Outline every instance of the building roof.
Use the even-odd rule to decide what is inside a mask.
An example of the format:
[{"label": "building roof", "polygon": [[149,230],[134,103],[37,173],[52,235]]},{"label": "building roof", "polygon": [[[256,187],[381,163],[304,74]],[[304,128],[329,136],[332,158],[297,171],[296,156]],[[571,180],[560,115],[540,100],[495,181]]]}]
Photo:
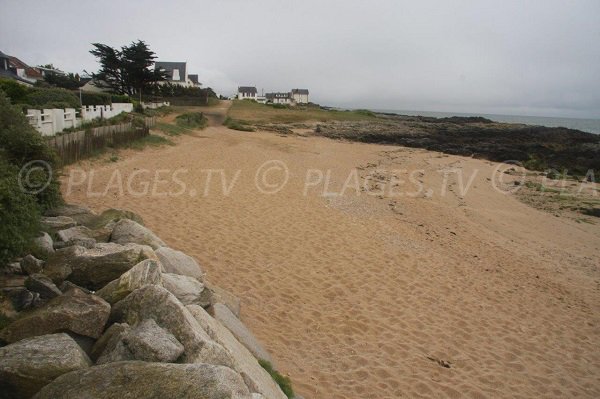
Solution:
[{"label": "building roof", "polygon": [[173,81],[173,72],[175,69],[179,70],[179,75],[180,79],[176,81],[185,81],[187,72],[186,67],[186,62],[174,62],[156,61],[155,64],[155,70],[159,69],[163,69],[167,74],[167,78],[169,81]]},{"label": "building roof", "polygon": [[245,86],[241,86],[237,88],[239,93],[244,93],[257,94],[257,90],[256,87]]},{"label": "building roof", "polygon": [[33,81],[27,80],[20,77],[15,73],[11,70],[6,70],[0,69],[0,78],[9,78],[15,80],[16,80],[30,86],[33,86]]},{"label": "building roof", "polygon": [[42,76],[41,72],[31,67],[16,57],[12,56],[9,56],[9,63],[12,67],[20,69],[24,69],[27,76],[27,77],[36,78],[42,78]]},{"label": "building roof", "polygon": [[307,95],[309,94],[309,90],[307,89],[292,89],[292,94],[298,94]]},{"label": "building roof", "polygon": [[291,93],[287,92],[274,92],[272,93],[266,93],[265,96],[267,99],[280,98],[284,99],[291,98]]},{"label": "building roof", "polygon": [[188,77],[190,80],[191,81],[196,84],[199,84],[198,75],[199,74],[189,74]]},{"label": "building roof", "polygon": [[0,58],[9,58],[9,56],[1,51],[0,52]]}]

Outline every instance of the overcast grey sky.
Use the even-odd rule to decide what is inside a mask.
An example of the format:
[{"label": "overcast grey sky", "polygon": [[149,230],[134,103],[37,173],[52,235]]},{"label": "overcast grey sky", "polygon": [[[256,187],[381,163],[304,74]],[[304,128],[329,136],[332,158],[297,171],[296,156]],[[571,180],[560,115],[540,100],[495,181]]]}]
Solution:
[{"label": "overcast grey sky", "polygon": [[33,65],[51,63],[69,72],[96,71],[98,66],[89,51],[93,41],[119,46],[138,39],[146,41],[162,61],[188,61],[188,73],[199,73],[201,82],[226,95],[233,93],[239,85],[253,85],[266,91],[286,91],[296,87],[310,89],[312,101],[327,105],[392,109],[516,114],[549,116],[600,117],[600,1],[514,0],[440,1],[353,1],[272,0],[170,1],[66,1],[0,0],[0,50]]}]

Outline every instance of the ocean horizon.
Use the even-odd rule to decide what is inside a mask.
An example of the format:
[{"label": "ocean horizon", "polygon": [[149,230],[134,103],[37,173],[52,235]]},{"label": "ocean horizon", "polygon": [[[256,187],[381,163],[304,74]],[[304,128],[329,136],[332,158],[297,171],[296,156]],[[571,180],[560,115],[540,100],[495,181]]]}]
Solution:
[{"label": "ocean horizon", "polygon": [[420,116],[426,116],[442,118],[444,117],[459,116],[469,117],[470,116],[480,116],[497,122],[510,123],[520,123],[530,125],[535,125],[551,127],[563,127],[596,134],[600,134],[600,119],[567,118],[514,115],[471,113],[449,112],[419,111],[403,110],[381,109],[373,109],[373,111],[378,112],[394,113],[403,115]]}]

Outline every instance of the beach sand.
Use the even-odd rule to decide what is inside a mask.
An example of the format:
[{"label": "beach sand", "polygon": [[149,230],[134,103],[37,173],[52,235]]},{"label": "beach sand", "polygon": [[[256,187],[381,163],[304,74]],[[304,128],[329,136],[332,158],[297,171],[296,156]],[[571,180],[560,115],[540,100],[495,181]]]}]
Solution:
[{"label": "beach sand", "polygon": [[[267,347],[281,373],[291,376],[296,392],[308,398],[585,398],[600,398],[600,224],[581,223],[537,210],[494,188],[494,177],[511,178],[495,171],[498,163],[402,147],[342,142],[317,137],[283,136],[265,132],[240,132],[214,125],[194,135],[178,137],[176,146],[121,151],[117,162],[96,159],[66,168],[62,186],[67,201],[86,205],[97,211],[110,207],[132,209],[170,246],[197,257],[209,280],[242,298],[242,319]],[[286,176],[278,167],[284,165],[289,179],[280,191],[270,194]],[[356,190],[355,177],[371,176],[369,183]],[[150,184],[148,195],[142,194],[144,181]],[[384,185],[387,191],[379,193],[376,180]]]}]

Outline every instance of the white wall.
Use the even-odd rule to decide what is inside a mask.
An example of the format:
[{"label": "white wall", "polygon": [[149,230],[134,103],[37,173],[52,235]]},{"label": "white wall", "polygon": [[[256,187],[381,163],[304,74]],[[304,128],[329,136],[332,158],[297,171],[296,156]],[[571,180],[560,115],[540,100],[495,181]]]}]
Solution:
[{"label": "white wall", "polygon": [[141,104],[144,109],[148,108],[151,109],[156,109],[165,106],[167,107],[170,106],[170,102],[142,102]]},{"label": "white wall", "polygon": [[98,118],[103,118],[107,119],[118,115],[123,112],[127,112],[128,113],[133,111],[133,103],[114,103],[111,105],[103,105],[87,106],[83,106],[81,110],[81,116],[84,121],[92,120]]},{"label": "white wall", "polygon": [[246,99],[257,100],[257,94],[244,93],[240,92],[238,94],[238,99],[241,100]]},{"label": "white wall", "polygon": [[297,94],[293,94],[293,98],[296,103],[301,104],[306,104],[309,102],[308,98],[308,94],[299,94],[295,93]]}]

